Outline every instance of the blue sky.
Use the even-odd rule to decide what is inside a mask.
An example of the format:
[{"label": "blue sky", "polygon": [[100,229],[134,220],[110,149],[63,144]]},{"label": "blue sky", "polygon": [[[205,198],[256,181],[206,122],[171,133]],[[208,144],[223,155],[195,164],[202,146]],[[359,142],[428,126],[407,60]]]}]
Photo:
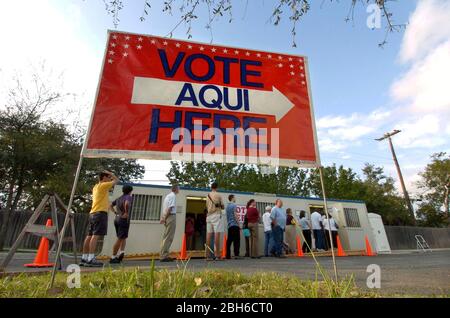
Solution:
[{"label": "blue sky", "polygon": [[[450,151],[450,94],[443,83],[450,83],[450,1],[440,0],[412,0],[395,2],[389,5],[396,23],[411,22],[407,31],[391,34],[384,49],[378,47],[385,34],[385,20],[381,29],[370,30],[366,24],[368,14],[364,5],[357,5],[354,21],[345,22],[350,6],[346,2],[312,1],[311,11],[297,24],[297,48],[292,48],[291,25],[286,17],[277,28],[268,21],[276,1],[250,1],[245,12],[245,1],[234,1],[233,23],[228,23],[226,17],[213,23],[213,43],[309,56],[311,83],[322,160],[323,164],[336,163],[359,170],[366,161],[383,166],[388,174],[397,178],[387,144],[372,140],[395,127],[404,131],[393,140],[410,190],[414,192],[418,173],[429,160],[431,153],[439,151]],[[0,54],[0,80],[6,80],[13,70],[43,58],[53,70],[64,70],[65,78],[64,89],[78,94],[78,99],[65,103],[64,107],[75,109],[78,117],[87,124],[93,100],[105,44],[107,29],[114,29],[111,17],[107,15],[102,0],[39,1],[39,5],[32,1],[17,0],[0,13],[0,28],[5,34],[9,49]],[[138,21],[143,9],[143,1],[130,1],[120,15],[118,30],[165,36],[179,20],[179,12],[174,8],[172,17],[161,12],[163,1],[151,1],[153,7],[145,22]],[[168,167],[168,162],[145,162],[147,170],[145,179],[155,182],[162,182]],[[206,29],[205,10],[198,11],[200,19],[193,24],[193,40],[210,43],[211,39],[210,31]],[[185,26],[181,25],[173,34],[174,38],[187,39]],[[20,49],[28,43],[34,47],[31,53]],[[14,19],[19,13],[24,17],[19,20]]]}]

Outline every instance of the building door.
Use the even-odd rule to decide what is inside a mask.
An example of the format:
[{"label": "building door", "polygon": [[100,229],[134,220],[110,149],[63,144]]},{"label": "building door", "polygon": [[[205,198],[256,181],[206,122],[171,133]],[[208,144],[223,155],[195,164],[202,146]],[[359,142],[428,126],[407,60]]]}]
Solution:
[{"label": "building door", "polygon": [[206,242],[206,197],[200,197],[188,196],[186,199],[186,214],[185,229],[187,250],[204,250],[204,245]]}]

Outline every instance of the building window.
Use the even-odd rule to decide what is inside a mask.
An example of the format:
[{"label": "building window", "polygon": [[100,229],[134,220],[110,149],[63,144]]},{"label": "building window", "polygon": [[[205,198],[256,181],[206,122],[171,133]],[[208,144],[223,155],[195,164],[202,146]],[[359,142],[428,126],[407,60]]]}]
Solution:
[{"label": "building window", "polygon": [[265,208],[268,206],[270,206],[272,209],[274,206],[273,202],[256,202],[256,207],[258,210],[260,214],[260,222],[258,223],[263,223],[262,216],[265,212]]},{"label": "building window", "polygon": [[344,211],[345,219],[347,227],[361,227],[358,212],[358,210],[354,208],[344,208]]},{"label": "building window", "polygon": [[131,220],[137,220],[142,221],[140,220],[151,221],[158,221],[160,220],[162,200],[162,196],[152,195],[133,194],[133,201],[131,213]]}]

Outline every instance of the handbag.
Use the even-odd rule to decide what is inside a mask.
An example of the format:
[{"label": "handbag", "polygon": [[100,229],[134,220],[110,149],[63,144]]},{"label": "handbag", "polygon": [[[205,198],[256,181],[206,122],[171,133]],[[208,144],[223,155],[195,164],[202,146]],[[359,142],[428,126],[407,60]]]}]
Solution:
[{"label": "handbag", "polygon": [[246,229],[243,229],[243,233],[244,237],[250,237],[250,230],[248,228],[244,228]]}]

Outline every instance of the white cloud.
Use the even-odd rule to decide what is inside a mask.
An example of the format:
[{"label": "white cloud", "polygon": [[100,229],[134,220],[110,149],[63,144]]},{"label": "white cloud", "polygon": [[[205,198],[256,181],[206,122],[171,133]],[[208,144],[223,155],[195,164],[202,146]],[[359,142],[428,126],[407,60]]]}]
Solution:
[{"label": "white cloud", "polygon": [[396,102],[404,102],[408,103],[407,112],[424,113],[428,113],[436,111],[450,112],[450,91],[449,87],[450,79],[450,33],[446,41],[435,47],[424,59],[415,61],[408,72],[392,85],[391,90],[391,94]]},{"label": "white cloud", "polygon": [[446,0],[421,0],[413,14],[411,15],[409,24],[404,37],[400,54],[400,58],[402,62],[406,62],[421,58],[425,55],[434,50],[436,46],[446,40],[450,37],[450,2]]},{"label": "white cloud", "polygon": [[395,127],[403,131],[395,137],[395,145],[401,148],[431,148],[443,145],[448,141],[440,136],[441,129],[446,123],[441,120],[438,115],[429,114],[422,117],[414,118],[404,121],[402,121]]},{"label": "white cloud", "polygon": [[391,112],[381,109],[376,109],[368,115],[364,114],[355,113],[348,117],[340,116],[327,116],[319,119],[317,123],[319,144],[321,151],[330,152],[340,152],[350,147],[360,144],[361,139],[366,138],[373,134],[386,122],[386,118],[390,116]]}]

